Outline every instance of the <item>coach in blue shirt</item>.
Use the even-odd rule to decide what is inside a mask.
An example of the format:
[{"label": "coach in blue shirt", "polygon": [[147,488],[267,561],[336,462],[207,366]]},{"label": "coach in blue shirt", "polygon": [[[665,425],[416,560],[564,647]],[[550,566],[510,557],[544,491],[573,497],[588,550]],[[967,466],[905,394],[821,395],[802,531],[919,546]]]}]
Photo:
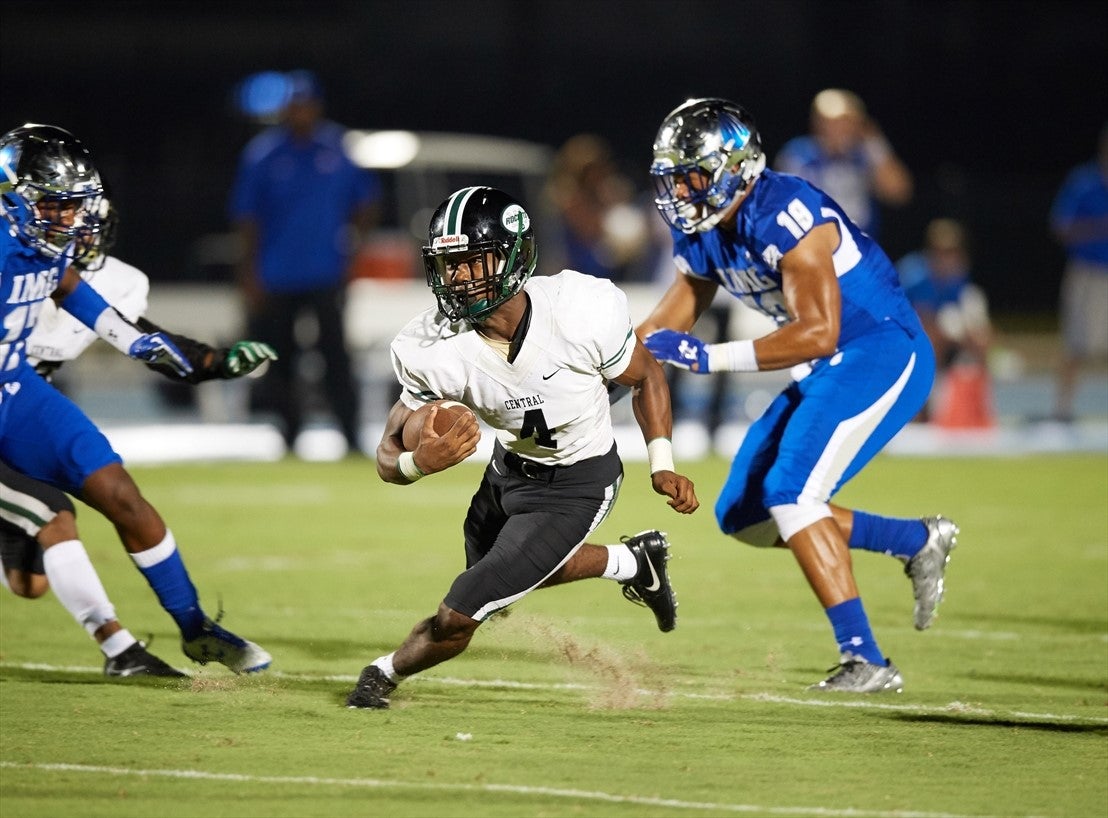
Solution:
[{"label": "coach in blue shirt", "polygon": [[1097,158],[1071,170],[1056,195],[1050,214],[1050,225],[1054,235],[1066,251],[1067,261],[1060,292],[1060,319],[1063,347],[1063,357],[1058,371],[1054,415],[1058,420],[1073,420],[1073,408],[1081,370],[1088,361],[1108,357],[1108,123],[1100,132]]},{"label": "coach in blue shirt", "polygon": [[303,411],[294,382],[296,343],[293,327],[301,311],[313,311],[319,326],[317,346],[325,361],[324,388],[332,411],[352,451],[359,451],[359,402],[343,334],[343,310],[347,273],[360,237],[374,225],[380,185],[375,175],[353,164],[343,147],[344,127],[324,119],[321,85],[312,73],[298,70],[287,75],[289,94],[280,123],[258,134],[244,149],[231,198],[230,215],[241,238],[243,251],[238,278],[249,317],[250,333],[281,352],[269,378],[258,383],[257,407],[277,411],[283,422],[285,440],[291,449],[303,423]]}]

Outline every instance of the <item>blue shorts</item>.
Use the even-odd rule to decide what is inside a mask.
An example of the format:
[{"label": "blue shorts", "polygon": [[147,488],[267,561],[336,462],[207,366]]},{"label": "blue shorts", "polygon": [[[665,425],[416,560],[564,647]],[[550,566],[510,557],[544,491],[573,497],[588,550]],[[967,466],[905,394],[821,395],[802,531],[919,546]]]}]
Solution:
[{"label": "blue shorts", "polygon": [[79,407],[25,364],[0,386],[0,459],[17,471],[78,496],[87,477],[107,464],[123,462],[103,434]]},{"label": "blue shorts", "polygon": [[771,519],[767,508],[787,504],[825,503],[860,470],[919,412],[929,396],[935,373],[934,352],[924,332],[912,336],[891,321],[880,330],[855,339],[830,358],[819,360],[808,376],[789,385],[749,429],[735,458],[714,510],[722,532],[732,534]]}]

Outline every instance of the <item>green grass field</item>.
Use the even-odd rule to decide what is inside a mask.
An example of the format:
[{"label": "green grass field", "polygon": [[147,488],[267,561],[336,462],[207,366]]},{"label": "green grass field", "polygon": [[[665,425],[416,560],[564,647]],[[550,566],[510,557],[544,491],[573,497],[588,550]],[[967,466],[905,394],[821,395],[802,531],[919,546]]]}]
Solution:
[{"label": "green grass field", "polygon": [[838,498],[842,503],[894,515],[948,514],[963,528],[947,577],[948,595],[935,626],[921,634],[911,627],[911,588],[894,559],[857,553],[856,573],[878,640],[905,673],[906,692],[878,697],[839,697],[806,691],[838,658],[825,618],[788,552],[743,547],[717,534],[711,507],[727,464],[714,460],[688,465],[705,507],[691,517],[679,517],[650,492],[643,464],[631,463],[618,506],[597,534],[604,543],[649,527],[663,528],[675,546],[671,571],[681,604],[678,630],[661,635],[649,612],[624,602],[615,583],[598,580],[537,592],[482,628],[468,653],[403,684],[387,712],[347,711],[343,700],[363,665],[396,646],[417,620],[432,613],[461,564],[460,522],[480,470],[469,463],[408,488],[381,484],[371,462],[234,464],[133,469],[140,486],[171,524],[209,612],[223,599],[226,626],[264,645],[276,658],[271,672],[238,678],[220,666],[196,667],[183,658],[170,622],[102,518],[81,507],[82,535],[125,624],[137,635],[154,634],[153,651],[193,675],[188,681],[105,680],[99,651],[51,596],[30,602],[0,591],[0,816],[630,816],[729,815],[951,818],[958,816],[1108,816],[1108,467],[1102,455],[983,459],[880,458]]}]

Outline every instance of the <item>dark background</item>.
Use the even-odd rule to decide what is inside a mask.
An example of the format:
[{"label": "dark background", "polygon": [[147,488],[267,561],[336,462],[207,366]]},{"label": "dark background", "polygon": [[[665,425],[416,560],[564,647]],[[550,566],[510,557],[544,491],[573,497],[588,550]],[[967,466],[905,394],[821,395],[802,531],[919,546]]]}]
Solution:
[{"label": "dark background", "polygon": [[914,204],[886,214],[883,242],[894,258],[914,248],[929,217],[946,214],[966,221],[975,240],[976,273],[999,313],[1052,313],[1063,256],[1046,229],[1053,193],[1071,167],[1092,157],[1099,129],[1108,121],[1108,2],[909,2],[654,0],[536,0],[308,2],[4,2],[0,7],[4,130],[29,120],[58,124],[77,133],[93,151],[124,217],[118,254],[161,280],[195,280],[212,274],[197,264],[195,246],[201,236],[226,230],[225,203],[240,149],[256,127],[234,114],[229,92],[246,74],[265,69],[314,68],[327,87],[329,116],[351,127],[473,132],[529,139],[555,147],[575,132],[594,131],[611,140],[624,167],[645,190],[652,138],[663,116],[688,96],[725,96],[741,103],[755,115],[771,158],[787,139],[806,130],[809,101],[824,86],[847,87],[859,93],[917,179]]}]

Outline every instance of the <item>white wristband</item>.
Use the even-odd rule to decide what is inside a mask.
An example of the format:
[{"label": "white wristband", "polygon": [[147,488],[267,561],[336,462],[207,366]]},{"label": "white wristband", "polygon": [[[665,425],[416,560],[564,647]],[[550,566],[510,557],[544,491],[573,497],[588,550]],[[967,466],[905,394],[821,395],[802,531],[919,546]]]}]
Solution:
[{"label": "white wristband", "polygon": [[651,440],[647,445],[647,451],[651,474],[661,471],[668,471],[675,472],[672,444],[668,438],[661,437]]},{"label": "white wristband", "polygon": [[413,453],[405,451],[398,456],[397,463],[397,468],[402,475],[411,482],[415,482],[427,475],[415,463]]},{"label": "white wristband", "polygon": [[708,356],[709,372],[727,371],[738,372],[754,372],[759,370],[754,347],[754,341],[750,339],[717,344],[706,345]]},{"label": "white wristband", "polygon": [[97,334],[111,345],[125,354],[129,355],[132,344],[143,335],[142,331],[128,322],[113,308],[109,307],[98,316],[95,322],[94,329]]}]

